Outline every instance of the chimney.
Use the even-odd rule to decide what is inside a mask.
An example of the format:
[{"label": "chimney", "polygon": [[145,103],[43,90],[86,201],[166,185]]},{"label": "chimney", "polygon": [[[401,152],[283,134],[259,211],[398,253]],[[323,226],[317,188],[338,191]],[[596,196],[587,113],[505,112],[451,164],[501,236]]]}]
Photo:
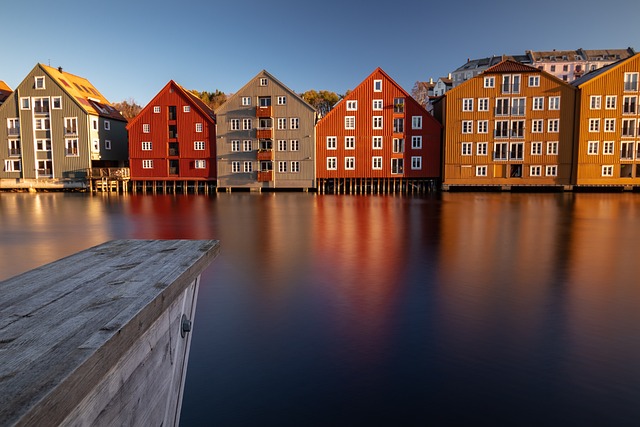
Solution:
[{"label": "chimney", "polygon": [[433,78],[430,78],[429,81],[430,84],[433,84]]},{"label": "chimney", "polygon": [[63,68],[60,66],[59,65],[58,70],[61,74],[63,72]]},{"label": "chimney", "polygon": [[451,79],[451,73],[448,73],[448,79]]}]

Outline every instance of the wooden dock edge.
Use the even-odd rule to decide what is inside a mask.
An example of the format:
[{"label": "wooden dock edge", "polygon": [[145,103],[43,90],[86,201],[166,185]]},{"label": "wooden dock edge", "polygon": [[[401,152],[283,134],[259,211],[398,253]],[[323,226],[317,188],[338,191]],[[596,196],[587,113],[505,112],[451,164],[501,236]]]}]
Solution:
[{"label": "wooden dock edge", "polygon": [[215,240],[115,240],[86,250],[30,271],[0,283],[0,424],[8,425],[178,425],[191,337],[190,331],[195,312],[200,275],[219,253],[220,243]]}]

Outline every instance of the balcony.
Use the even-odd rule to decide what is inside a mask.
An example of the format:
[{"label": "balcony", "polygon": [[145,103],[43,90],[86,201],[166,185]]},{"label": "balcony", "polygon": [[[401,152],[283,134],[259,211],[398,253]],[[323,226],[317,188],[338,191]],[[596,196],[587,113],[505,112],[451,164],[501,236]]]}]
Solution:
[{"label": "balcony", "polygon": [[258,171],[257,176],[257,181],[260,182],[268,182],[273,181],[273,171],[269,170],[271,171]]},{"label": "balcony", "polygon": [[35,105],[33,111],[35,115],[48,115],[50,111],[48,105]]},{"label": "balcony", "polygon": [[12,157],[17,157],[21,156],[21,148],[9,148],[9,156]]},{"label": "balcony", "polygon": [[260,118],[267,117],[272,117],[272,107],[270,106],[257,106],[256,109],[256,117]]},{"label": "balcony", "polygon": [[64,131],[64,135],[67,136],[77,136],[77,128],[73,127],[68,127],[70,128],[65,127]]},{"label": "balcony", "polygon": [[19,136],[20,132],[20,128],[18,127],[11,127],[9,128],[8,129],[8,136]]},{"label": "balcony", "polygon": [[260,149],[257,153],[257,160],[260,161],[273,161],[274,157],[274,153],[273,150],[267,149]]},{"label": "balcony", "polygon": [[256,137],[259,139],[272,139],[273,133],[273,129],[271,128],[257,128],[256,133]]}]

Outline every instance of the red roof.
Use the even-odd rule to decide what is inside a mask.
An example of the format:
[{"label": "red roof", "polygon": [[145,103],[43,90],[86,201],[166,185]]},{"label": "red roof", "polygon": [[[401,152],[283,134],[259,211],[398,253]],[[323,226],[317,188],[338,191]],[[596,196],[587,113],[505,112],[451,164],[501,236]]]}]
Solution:
[{"label": "red roof", "polygon": [[484,74],[500,73],[521,72],[543,72],[537,68],[512,60],[506,59],[484,71]]}]

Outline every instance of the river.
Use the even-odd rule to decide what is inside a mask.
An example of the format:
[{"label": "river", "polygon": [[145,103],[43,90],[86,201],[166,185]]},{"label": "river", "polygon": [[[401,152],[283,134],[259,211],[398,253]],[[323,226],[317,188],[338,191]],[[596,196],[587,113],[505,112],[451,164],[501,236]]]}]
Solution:
[{"label": "river", "polygon": [[222,193],[214,195],[137,195],[54,193],[22,194],[0,192],[0,280],[111,239],[220,239],[222,252],[202,277],[180,424],[186,426],[409,426],[413,425],[638,426],[640,412],[640,194],[539,194],[449,193],[417,197],[324,195],[300,193]]}]

